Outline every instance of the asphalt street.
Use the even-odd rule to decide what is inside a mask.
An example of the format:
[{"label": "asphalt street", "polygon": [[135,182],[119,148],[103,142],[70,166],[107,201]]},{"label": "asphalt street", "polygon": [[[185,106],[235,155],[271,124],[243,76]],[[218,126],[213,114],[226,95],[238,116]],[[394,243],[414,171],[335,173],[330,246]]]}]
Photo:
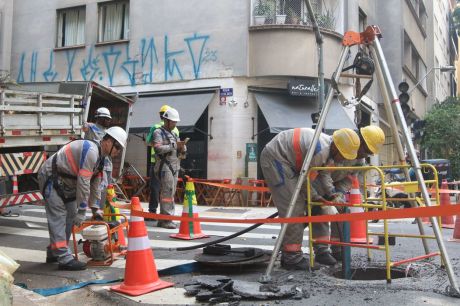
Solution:
[{"label": "asphalt street", "polygon": [[[459,305],[460,299],[449,297],[446,292],[449,282],[446,272],[440,266],[440,260],[437,256],[434,260],[419,261],[401,266],[402,274],[410,276],[395,279],[388,285],[384,279],[370,280],[344,280],[333,276],[339,274],[339,266],[333,267],[322,266],[320,270],[312,272],[295,272],[282,270],[277,262],[272,274],[273,284],[297,287],[304,293],[300,299],[274,299],[262,301],[254,299],[244,299],[240,305],[355,305],[360,304],[375,305],[384,303],[388,305],[404,304],[409,305]],[[24,284],[28,289],[62,287],[86,281],[103,280],[116,280],[124,277],[125,260],[121,258],[109,267],[91,267],[87,270],[78,272],[58,271],[56,264],[45,264],[45,248],[48,243],[48,233],[44,208],[36,206],[24,206],[12,209],[20,213],[18,217],[0,217],[0,248],[21,265],[14,275],[16,284]],[[128,297],[109,291],[110,284],[92,285],[79,289],[47,297],[42,297],[18,287],[14,288],[14,305],[65,305],[79,301],[84,305],[176,304],[196,304],[195,298],[184,296],[184,286],[192,280],[193,276],[202,275],[225,275],[234,280],[252,282],[256,283],[265,271],[266,264],[234,267],[230,269],[221,269],[215,266],[199,268],[191,272],[180,274],[161,276],[161,279],[175,283],[174,287],[136,297]],[[173,239],[168,236],[179,231],[155,227],[155,222],[148,221],[147,226],[149,239],[154,251],[155,262],[157,270],[193,263],[196,255],[201,253],[201,249],[181,252],[170,250],[179,247],[195,245],[229,235],[249,226],[245,224],[227,224],[201,223],[203,231],[209,238],[187,241]],[[234,247],[254,247],[268,252],[273,249],[280,226],[272,224],[262,226],[250,232],[226,242]],[[238,219],[267,217],[275,212],[275,208],[243,207],[199,207],[199,214],[203,217],[234,218]],[[372,277],[379,278],[384,264],[384,251],[372,251],[372,258],[369,262],[365,250],[354,248],[352,252],[352,267]],[[425,254],[421,239],[397,238],[395,246],[391,246],[391,259],[395,261]],[[443,236],[458,281],[460,273],[460,243],[448,241],[452,236],[453,229],[443,229]],[[389,223],[390,232],[395,233],[414,234],[418,233],[417,225],[411,224],[411,220],[394,220]],[[383,232],[383,221],[368,224],[371,232]],[[428,240],[430,251],[437,251],[436,240]],[[304,251],[307,252],[307,231],[305,231]],[[432,234],[431,226],[425,225],[426,234]],[[180,213],[182,208],[177,206],[176,212]]]}]

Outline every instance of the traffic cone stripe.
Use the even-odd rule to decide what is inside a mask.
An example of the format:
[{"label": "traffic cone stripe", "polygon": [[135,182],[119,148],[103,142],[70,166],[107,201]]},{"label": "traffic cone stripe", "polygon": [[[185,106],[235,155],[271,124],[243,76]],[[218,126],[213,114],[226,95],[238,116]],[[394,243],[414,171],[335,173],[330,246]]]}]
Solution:
[{"label": "traffic cone stripe", "polygon": [[133,251],[146,250],[151,249],[151,245],[150,242],[147,237],[130,237],[129,240],[128,247],[128,251]]},{"label": "traffic cone stripe", "polygon": [[130,216],[130,223],[137,222],[143,222],[144,220],[144,218],[143,217],[135,216]]},{"label": "traffic cone stripe", "polygon": [[358,189],[352,189],[350,190],[350,194],[358,195],[357,194],[361,195],[360,190]]}]

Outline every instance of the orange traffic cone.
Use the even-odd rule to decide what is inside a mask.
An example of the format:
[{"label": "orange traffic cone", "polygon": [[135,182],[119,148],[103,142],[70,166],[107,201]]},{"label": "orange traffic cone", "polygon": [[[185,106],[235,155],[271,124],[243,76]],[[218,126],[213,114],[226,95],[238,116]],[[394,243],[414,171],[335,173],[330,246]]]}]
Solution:
[{"label": "orange traffic cone", "polygon": [[[443,179],[441,184],[440,205],[443,206],[447,205],[451,205],[450,198],[450,194],[448,190],[449,189],[448,187],[447,180]],[[454,221],[454,217],[455,216],[452,215],[448,216],[442,216],[441,219],[441,226],[444,228],[448,228],[453,229],[455,226]]]},{"label": "orange traffic cone", "polygon": [[456,217],[455,226],[452,239],[449,239],[449,241],[458,242],[460,242],[460,215],[457,215]]},{"label": "orange traffic cone", "polygon": [[[150,292],[173,286],[175,284],[164,281],[159,278],[155,263],[152,249],[151,249],[143,217],[131,216],[128,234],[128,250],[126,259],[124,283],[109,288],[114,291],[133,296],[141,295]],[[133,197],[131,201],[131,212],[136,211],[142,211],[138,197]]]},{"label": "orange traffic cone", "polygon": [[[193,181],[193,180],[187,177],[183,206],[182,217],[192,217],[197,218],[198,214],[196,211],[197,203]],[[170,235],[170,237],[175,238],[187,240],[199,239],[209,237],[209,236],[201,232],[201,226],[199,222],[187,222],[181,221],[179,231],[179,233]]]},{"label": "orange traffic cone", "polygon": [[[367,243],[367,237],[366,220],[361,220],[357,221],[350,221],[350,242],[355,243]],[[362,204],[362,200],[361,193],[359,187],[359,182],[357,177],[353,175],[353,176],[349,175],[352,181],[352,185],[349,196],[349,204]],[[361,207],[350,207],[350,213],[359,213],[364,212],[364,209]]]}]

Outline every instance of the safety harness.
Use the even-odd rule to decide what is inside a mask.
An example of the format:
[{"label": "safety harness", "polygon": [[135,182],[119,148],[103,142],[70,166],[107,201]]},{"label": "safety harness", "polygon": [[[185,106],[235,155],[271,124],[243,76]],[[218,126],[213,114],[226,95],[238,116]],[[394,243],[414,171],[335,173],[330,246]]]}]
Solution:
[{"label": "safety harness", "polygon": [[[57,165],[57,154],[54,154],[52,158],[52,169],[51,176],[47,180],[44,186],[44,190],[42,190],[42,194],[45,194],[45,189],[48,184],[52,181],[53,187],[58,195],[62,200],[65,204],[76,200],[76,196],[67,197],[64,192],[64,182],[58,178],[66,178],[74,180],[77,180],[77,176],[66,173],[58,170]],[[91,178],[92,181],[97,175],[103,171],[104,164],[105,158],[101,156],[101,148],[99,142],[92,140],[84,140],[93,142],[97,146],[98,150],[98,163],[95,171]],[[65,145],[68,145],[72,142],[70,142]]]},{"label": "safety harness", "polygon": [[[161,154],[157,154],[160,160],[159,172],[160,171],[162,171],[164,165],[166,164],[174,176],[175,176],[177,171],[173,169],[173,168],[169,160],[165,159],[172,154],[172,152],[168,152],[168,153]],[[164,138],[168,140],[169,144],[171,144],[171,143],[170,139],[166,133],[168,132],[164,127],[160,127],[160,130]],[[175,135],[173,133],[169,132],[170,133],[175,139]]]}]

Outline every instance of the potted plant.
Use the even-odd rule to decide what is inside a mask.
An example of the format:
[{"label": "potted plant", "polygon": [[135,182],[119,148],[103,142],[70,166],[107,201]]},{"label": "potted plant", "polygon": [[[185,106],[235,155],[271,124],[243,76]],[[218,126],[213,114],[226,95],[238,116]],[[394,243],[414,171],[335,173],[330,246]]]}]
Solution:
[{"label": "potted plant", "polygon": [[255,6],[254,9],[254,24],[257,25],[261,25],[265,24],[266,19],[269,8],[267,2],[266,4],[266,0],[259,0]]},{"label": "potted plant", "polygon": [[285,0],[277,0],[277,10],[276,19],[276,24],[285,24],[286,20],[285,5]]},{"label": "potted plant", "polygon": [[287,12],[287,18],[286,23],[291,24],[300,24],[301,19],[300,18],[300,14],[296,12],[296,11],[291,8],[289,8]]}]

